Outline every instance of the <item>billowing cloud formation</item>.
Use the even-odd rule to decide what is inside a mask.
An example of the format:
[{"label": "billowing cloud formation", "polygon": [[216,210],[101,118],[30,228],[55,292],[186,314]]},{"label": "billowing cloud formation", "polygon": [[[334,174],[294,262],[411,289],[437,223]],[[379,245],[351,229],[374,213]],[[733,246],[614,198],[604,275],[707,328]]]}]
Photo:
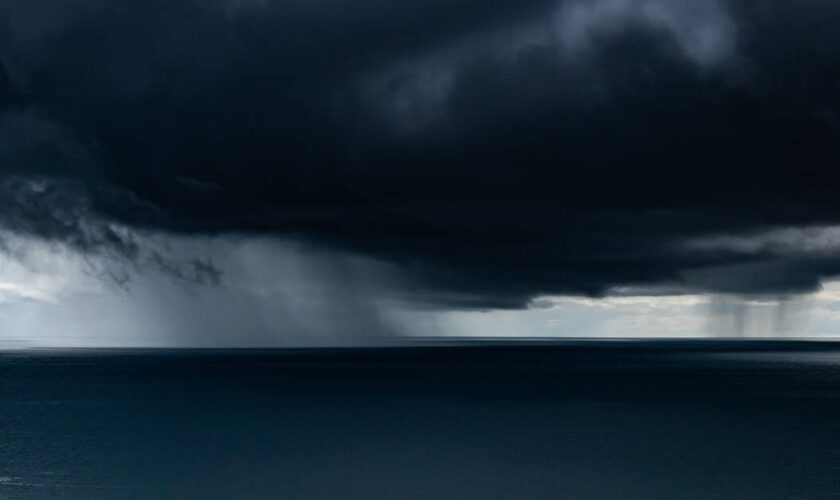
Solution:
[{"label": "billowing cloud formation", "polygon": [[452,308],[520,308],[537,295],[555,294],[603,295],[618,287],[743,294],[781,294],[814,290],[823,278],[840,273],[840,261],[833,252],[742,251],[743,245],[697,245],[697,241],[840,222],[838,161],[840,157],[840,5],[825,1],[775,2],[620,0],[443,1],[150,1],[124,6],[103,0],[9,0],[0,5],[0,222],[7,229],[87,249],[117,248],[132,260],[131,244],[113,226],[178,234],[255,234],[282,235],[396,264],[406,285],[402,294],[411,303]]},{"label": "billowing cloud formation", "polygon": [[643,29],[659,30],[669,35],[686,57],[702,67],[714,67],[733,55],[735,40],[735,25],[724,8],[715,1],[681,0],[670,1],[656,0],[597,0],[570,2],[561,6],[558,29],[560,38],[570,51],[585,51],[599,39],[615,36],[637,25]]}]

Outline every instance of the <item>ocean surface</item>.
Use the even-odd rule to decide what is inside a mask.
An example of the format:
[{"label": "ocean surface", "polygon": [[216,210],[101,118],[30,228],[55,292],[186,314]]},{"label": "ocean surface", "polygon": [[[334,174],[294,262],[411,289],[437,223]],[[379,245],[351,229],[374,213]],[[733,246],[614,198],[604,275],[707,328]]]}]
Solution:
[{"label": "ocean surface", "polygon": [[840,344],[774,341],[584,341],[555,343],[489,343],[322,350],[166,351],[20,351],[0,354],[0,499],[150,499],[285,498],[296,499],[703,499],[840,499]]}]

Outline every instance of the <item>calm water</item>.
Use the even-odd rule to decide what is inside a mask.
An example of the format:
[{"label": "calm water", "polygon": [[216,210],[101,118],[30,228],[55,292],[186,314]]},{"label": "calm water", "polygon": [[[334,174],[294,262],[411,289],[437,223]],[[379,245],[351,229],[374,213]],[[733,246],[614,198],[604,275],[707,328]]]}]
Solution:
[{"label": "calm water", "polygon": [[815,343],[599,342],[509,346],[493,345],[315,351],[186,351],[9,353],[0,355],[0,498],[103,498],[504,499],[840,499],[840,347]]}]

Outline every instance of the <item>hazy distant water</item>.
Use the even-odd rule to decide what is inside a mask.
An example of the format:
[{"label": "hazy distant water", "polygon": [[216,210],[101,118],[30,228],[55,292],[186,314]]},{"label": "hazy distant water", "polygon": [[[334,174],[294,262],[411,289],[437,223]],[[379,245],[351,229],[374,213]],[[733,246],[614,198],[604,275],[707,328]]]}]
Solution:
[{"label": "hazy distant water", "polygon": [[764,343],[608,343],[529,346],[490,346],[338,351],[190,352],[11,353],[0,356],[0,498],[111,498],[522,499],[840,499],[840,349],[828,344]]}]

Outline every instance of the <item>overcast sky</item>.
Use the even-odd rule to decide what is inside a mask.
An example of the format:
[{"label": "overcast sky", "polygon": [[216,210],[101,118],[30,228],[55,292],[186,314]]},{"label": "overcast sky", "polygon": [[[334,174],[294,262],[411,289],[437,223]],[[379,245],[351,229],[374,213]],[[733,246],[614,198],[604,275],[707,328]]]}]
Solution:
[{"label": "overcast sky", "polygon": [[840,307],[840,85],[840,4],[831,1],[601,0],[427,0],[412,2],[309,0],[155,0],[125,6],[106,0],[6,0],[0,6],[0,340],[8,346],[168,345],[335,345],[384,342],[403,336],[690,336],[698,335],[827,336],[840,331],[834,310]]}]

